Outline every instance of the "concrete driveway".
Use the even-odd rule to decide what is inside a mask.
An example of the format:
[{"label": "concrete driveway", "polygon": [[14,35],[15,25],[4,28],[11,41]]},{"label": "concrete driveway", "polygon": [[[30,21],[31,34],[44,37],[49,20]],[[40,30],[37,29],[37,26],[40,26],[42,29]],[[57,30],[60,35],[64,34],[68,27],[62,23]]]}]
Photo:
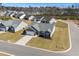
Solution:
[{"label": "concrete driveway", "polygon": [[27,35],[24,36],[24,37],[18,40],[15,44],[22,45],[26,45],[27,42],[32,39],[33,36]]}]

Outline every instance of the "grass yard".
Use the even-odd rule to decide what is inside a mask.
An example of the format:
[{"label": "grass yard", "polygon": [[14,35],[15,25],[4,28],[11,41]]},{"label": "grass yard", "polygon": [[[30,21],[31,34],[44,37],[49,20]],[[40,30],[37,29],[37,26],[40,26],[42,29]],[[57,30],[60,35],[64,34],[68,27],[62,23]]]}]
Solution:
[{"label": "grass yard", "polygon": [[0,19],[3,20],[11,20],[12,18],[8,16],[0,16]]},{"label": "grass yard", "polygon": [[30,46],[35,47],[41,48],[53,51],[63,51],[68,49],[70,45],[69,44],[69,36],[68,29],[68,25],[60,21],[59,20],[56,24],[56,29],[54,34],[51,39],[52,40],[48,39],[47,39],[39,37],[34,38],[27,43],[26,45]]},{"label": "grass yard", "polygon": [[23,20],[25,23],[29,25],[33,23],[32,22],[31,20]]},{"label": "grass yard", "polygon": [[9,56],[9,55],[2,53],[0,53],[0,56]]},{"label": "grass yard", "polygon": [[0,34],[0,40],[7,41],[9,40],[11,42],[15,42],[21,38],[22,37],[24,37],[20,34],[24,31],[22,30],[14,33],[8,32]]}]

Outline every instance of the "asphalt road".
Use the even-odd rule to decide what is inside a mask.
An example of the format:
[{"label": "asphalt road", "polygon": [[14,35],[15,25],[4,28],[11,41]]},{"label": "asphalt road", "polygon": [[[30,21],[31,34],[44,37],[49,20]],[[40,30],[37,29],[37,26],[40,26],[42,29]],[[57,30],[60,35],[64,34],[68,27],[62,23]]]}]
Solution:
[{"label": "asphalt road", "polygon": [[31,48],[18,45],[14,44],[12,44],[5,42],[0,42],[0,51],[6,52],[12,54],[16,55],[17,56],[79,56],[79,31],[76,27],[75,24],[71,23],[69,23],[70,27],[71,34],[72,48],[69,52],[63,53],[53,53],[44,51],[37,49],[35,49]]}]

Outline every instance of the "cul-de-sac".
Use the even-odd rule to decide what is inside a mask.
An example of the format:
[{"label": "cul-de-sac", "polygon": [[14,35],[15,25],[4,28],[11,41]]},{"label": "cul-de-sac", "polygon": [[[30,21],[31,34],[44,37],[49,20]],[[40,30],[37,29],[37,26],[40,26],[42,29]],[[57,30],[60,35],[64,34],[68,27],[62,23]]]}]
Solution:
[{"label": "cul-de-sac", "polygon": [[57,3],[0,3],[0,56],[79,56],[79,4],[77,3],[59,3],[61,4]]}]

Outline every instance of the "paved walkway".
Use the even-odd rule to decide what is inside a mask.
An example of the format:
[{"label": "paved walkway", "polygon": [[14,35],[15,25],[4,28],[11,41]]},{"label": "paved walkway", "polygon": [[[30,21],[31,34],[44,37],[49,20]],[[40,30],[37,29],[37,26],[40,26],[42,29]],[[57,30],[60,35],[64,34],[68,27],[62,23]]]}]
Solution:
[{"label": "paved walkway", "polygon": [[27,36],[25,36],[16,42],[15,44],[24,45],[26,45],[27,42],[32,39],[33,36],[25,35]]}]

